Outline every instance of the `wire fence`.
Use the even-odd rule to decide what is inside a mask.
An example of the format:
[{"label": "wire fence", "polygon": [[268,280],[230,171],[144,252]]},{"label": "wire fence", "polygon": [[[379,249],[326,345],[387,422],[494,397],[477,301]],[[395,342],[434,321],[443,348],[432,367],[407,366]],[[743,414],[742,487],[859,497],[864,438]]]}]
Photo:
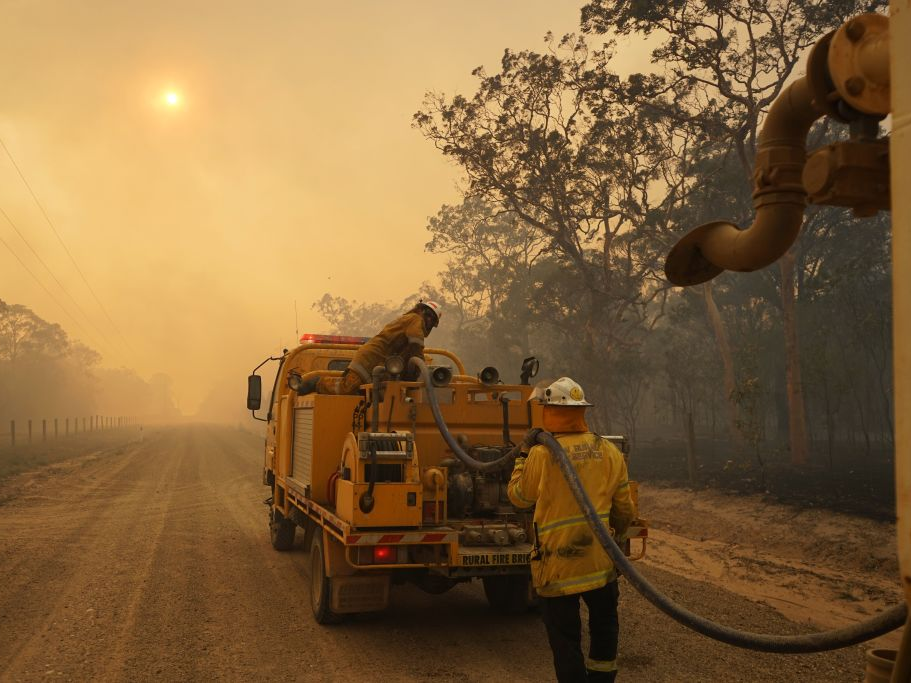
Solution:
[{"label": "wire fence", "polygon": [[92,416],[11,420],[7,423],[0,424],[0,428],[8,423],[8,431],[0,433],[0,444],[5,444],[12,448],[20,447],[81,434],[108,431],[141,425],[139,418],[127,416],[90,415]]}]

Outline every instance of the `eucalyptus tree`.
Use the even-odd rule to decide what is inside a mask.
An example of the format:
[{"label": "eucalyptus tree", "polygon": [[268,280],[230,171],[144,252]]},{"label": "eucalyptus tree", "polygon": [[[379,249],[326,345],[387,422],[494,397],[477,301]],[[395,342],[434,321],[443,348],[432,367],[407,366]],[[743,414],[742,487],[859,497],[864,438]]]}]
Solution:
[{"label": "eucalyptus tree", "polygon": [[[682,128],[700,130],[729,145],[739,159],[744,186],[750,185],[760,123],[764,113],[794,75],[808,48],[825,33],[838,27],[847,17],[883,4],[848,0],[825,2],[814,0],[701,0],[687,1],[592,0],[582,8],[582,28],[585,33],[613,36],[639,35],[659,41],[651,56],[658,73],[632,79],[638,86],[629,92],[642,106],[659,111]],[[785,341],[791,460],[797,464],[806,462],[808,451],[797,339],[795,252],[800,243],[779,261],[779,294]],[[718,216],[744,224],[746,216]],[[664,105],[670,98],[676,104],[672,110]]]},{"label": "eucalyptus tree", "polygon": [[592,51],[583,38],[569,35],[558,41],[549,36],[546,51],[506,51],[497,74],[476,68],[477,91],[470,97],[429,93],[413,123],[439,150],[459,164],[466,180],[466,196],[507,213],[546,242],[551,266],[559,264],[561,274],[550,273],[550,285],[562,298],[538,295],[540,313],[552,316],[581,355],[580,364],[593,380],[597,391],[604,391],[608,381],[598,370],[641,342],[641,336],[661,317],[668,290],[660,275],[663,254],[670,242],[672,209],[682,201],[694,181],[688,173],[689,150],[703,137],[699,131],[681,129],[658,112],[629,101],[623,80],[611,70],[612,47]]},{"label": "eucalyptus tree", "polygon": [[513,213],[476,197],[468,197],[457,205],[444,205],[428,224],[432,238],[425,246],[429,252],[448,254],[446,269],[440,273],[440,283],[449,303],[448,315],[457,317],[454,333],[458,347],[473,361],[509,366],[533,353],[531,338],[533,301],[542,294],[533,274],[536,265],[547,256],[548,239]]}]

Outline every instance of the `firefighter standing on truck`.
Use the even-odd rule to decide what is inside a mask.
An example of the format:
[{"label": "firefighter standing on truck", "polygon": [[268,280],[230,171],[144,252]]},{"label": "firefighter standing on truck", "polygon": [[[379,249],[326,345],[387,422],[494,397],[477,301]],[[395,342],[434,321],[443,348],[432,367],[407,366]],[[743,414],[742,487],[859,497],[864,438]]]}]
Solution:
[{"label": "firefighter standing on truck", "polygon": [[[560,683],[616,680],[619,627],[617,611],[618,593],[617,575],[611,560],[594,537],[550,451],[544,445],[534,445],[526,457],[517,459],[508,488],[509,499],[520,509],[535,506],[536,548],[532,555],[531,567],[533,584],[541,598],[543,617],[553,657],[555,672]],[[589,431],[584,418],[585,409],[590,406],[580,385],[564,376],[549,386],[543,393],[543,428],[552,433],[569,456],[587,493],[599,514],[612,527],[615,537],[622,538],[635,516],[629,487],[626,463],[620,451],[607,440]],[[588,658],[582,658],[579,596],[589,608],[590,649]]]},{"label": "firefighter standing on truck", "polygon": [[306,382],[298,392],[302,394],[316,391],[321,394],[354,395],[359,394],[361,385],[372,382],[372,371],[375,366],[384,364],[387,358],[394,355],[401,356],[407,369],[409,359],[414,356],[423,357],[425,337],[439,324],[441,308],[438,303],[431,301],[421,301],[409,311],[385,325],[381,331],[359,348],[342,377],[330,377],[314,378]]}]

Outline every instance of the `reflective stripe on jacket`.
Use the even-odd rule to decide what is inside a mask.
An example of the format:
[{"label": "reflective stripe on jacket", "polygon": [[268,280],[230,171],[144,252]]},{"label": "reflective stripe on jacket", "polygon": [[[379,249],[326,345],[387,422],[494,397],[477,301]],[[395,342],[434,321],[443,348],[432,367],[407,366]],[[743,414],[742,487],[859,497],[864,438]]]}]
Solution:
[{"label": "reflective stripe on jacket", "polygon": [[[533,584],[542,596],[549,597],[583,592],[601,587],[616,577],[613,563],[595,539],[553,456],[545,446],[536,445],[530,451],[526,459],[518,458],[508,488],[509,499],[518,507],[527,508],[536,503],[534,518],[537,529],[538,552],[531,562]],[[635,516],[630,494],[626,464],[620,451],[607,440],[589,432],[555,435],[570,458],[588,495],[600,516],[613,530],[616,535],[624,534]]]},{"label": "reflective stripe on jacket", "polygon": [[381,331],[362,346],[356,353],[351,363],[352,367],[359,366],[366,370],[367,376],[365,382],[371,381],[370,375],[375,366],[384,364],[387,358],[392,355],[401,355],[406,363],[406,368],[410,357],[423,353],[424,337],[424,326],[423,317],[418,313],[406,313],[387,324]]}]

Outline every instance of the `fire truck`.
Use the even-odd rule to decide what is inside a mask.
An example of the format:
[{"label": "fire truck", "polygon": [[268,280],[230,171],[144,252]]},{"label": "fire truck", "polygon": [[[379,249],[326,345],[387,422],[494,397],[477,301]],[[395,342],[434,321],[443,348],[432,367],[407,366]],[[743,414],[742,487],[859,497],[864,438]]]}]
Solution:
[{"label": "fire truck", "polygon": [[[263,483],[271,489],[268,503],[271,544],[278,551],[290,551],[300,530],[304,549],[310,551],[311,607],[318,624],[336,623],[346,614],[382,610],[388,605],[391,585],[411,582],[431,594],[442,594],[459,583],[480,579],[490,606],[506,614],[527,611],[534,601],[529,562],[535,547],[532,512],[514,508],[505,494],[519,444],[527,430],[541,423],[542,407],[533,399],[529,380],[538,373],[538,360],[529,357],[522,365],[520,384],[504,384],[492,366],[470,376],[458,356],[444,349],[426,349],[421,381],[403,381],[404,363],[396,356],[374,370],[372,383],[364,384],[360,395],[299,394],[298,389],[308,378],[341,375],[365,338],[305,334],[298,347],[261,363],[248,378],[247,408],[266,423]],[[271,359],[279,363],[265,417],[256,415],[262,404],[262,378],[256,372]],[[623,540],[628,555],[632,539],[637,538],[638,557],[645,553],[647,525],[637,519]],[[626,454],[628,445],[623,437],[607,437]]]}]

